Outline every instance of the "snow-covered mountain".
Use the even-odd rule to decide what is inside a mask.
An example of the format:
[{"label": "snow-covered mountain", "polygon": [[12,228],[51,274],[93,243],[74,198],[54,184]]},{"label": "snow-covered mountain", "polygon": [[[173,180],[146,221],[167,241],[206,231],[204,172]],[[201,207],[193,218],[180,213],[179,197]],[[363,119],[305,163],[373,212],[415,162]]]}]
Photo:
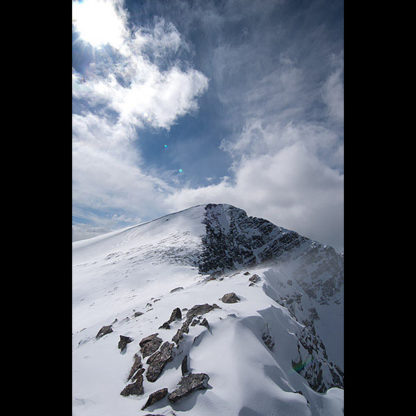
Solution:
[{"label": "snow-covered mountain", "polygon": [[73,412],[74,416],[155,415],[230,416],[343,415],[343,256],[331,248],[259,218],[250,217],[242,210],[227,204],[209,204],[194,207],[142,224],[86,240],[73,243]]}]

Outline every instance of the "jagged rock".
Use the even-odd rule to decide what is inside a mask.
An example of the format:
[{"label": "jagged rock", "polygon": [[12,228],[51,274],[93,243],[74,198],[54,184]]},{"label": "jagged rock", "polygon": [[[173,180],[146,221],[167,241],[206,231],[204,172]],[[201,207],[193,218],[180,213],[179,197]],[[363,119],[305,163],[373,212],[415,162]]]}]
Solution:
[{"label": "jagged rock", "polygon": [[175,308],[172,312],[170,319],[167,321],[170,323],[174,321],[175,320],[181,320],[182,318],[182,314],[180,308]]},{"label": "jagged rock", "polygon": [[133,375],[131,379],[132,381],[136,381],[139,377],[143,377],[142,376],[145,371],[146,370],[142,367],[140,368],[139,368],[137,372]]},{"label": "jagged rock", "polygon": [[168,322],[166,322],[157,329],[170,329],[170,326]]},{"label": "jagged rock", "polygon": [[169,324],[176,320],[181,320],[182,318],[182,314],[180,308],[175,308],[172,312],[172,313],[168,321],[167,321],[158,329],[170,329],[170,325]]},{"label": "jagged rock", "polygon": [[198,324],[204,326],[208,329],[210,328],[209,324],[206,318],[205,318]]},{"label": "jagged rock", "polygon": [[249,285],[249,287],[255,286],[255,285],[252,281]]},{"label": "jagged rock", "polygon": [[172,293],[185,289],[182,287],[178,287],[173,289],[169,292]]},{"label": "jagged rock", "polygon": [[189,326],[191,322],[192,318],[192,315],[191,317],[186,319],[186,320],[182,325],[182,326],[173,337],[172,340],[173,341],[174,341],[178,346],[181,339],[182,341],[183,335],[184,333],[188,333],[189,331]]},{"label": "jagged rock", "polygon": [[262,279],[256,274],[255,274],[249,278],[249,282],[250,281],[254,283],[256,283]]},{"label": "jagged rock", "polygon": [[146,377],[149,382],[153,382],[157,380],[167,362],[173,359],[172,349],[173,351],[174,344],[167,341],[163,343],[159,351],[155,352],[152,356],[150,356],[146,363],[150,365],[149,366],[146,373]]},{"label": "jagged rock", "polygon": [[236,303],[240,301],[240,299],[234,292],[230,292],[232,293],[225,294],[221,299],[222,302],[227,303]]},{"label": "jagged rock", "polygon": [[182,376],[186,375],[189,371],[187,361],[188,363],[188,357],[186,354],[182,361],[181,366]]},{"label": "jagged rock", "polygon": [[142,339],[139,344],[141,348],[140,352],[141,351],[143,358],[152,354],[157,350],[163,341],[161,338],[157,337],[158,333],[154,333],[156,334],[149,335],[149,336]]},{"label": "jagged rock", "polygon": [[118,348],[122,351],[121,352],[126,348],[127,344],[132,342],[134,340],[131,338],[126,336],[120,335],[120,339],[118,344]]},{"label": "jagged rock", "polygon": [[250,275],[250,273],[248,271],[243,274],[244,275]]},{"label": "jagged rock", "polygon": [[136,381],[128,385],[124,388],[120,394],[124,396],[135,395],[140,395],[144,393],[143,384],[143,377],[142,372],[137,372],[139,373],[135,378]]},{"label": "jagged rock", "polygon": [[96,336],[97,340],[98,339],[109,333],[113,332],[112,327],[112,325],[107,325],[109,326],[103,326],[99,331]]},{"label": "jagged rock", "polygon": [[134,317],[137,317],[143,315],[143,313],[141,312],[135,312],[134,315]]},{"label": "jagged rock", "polygon": [[200,320],[196,318],[194,318],[191,323],[191,326],[195,326],[200,323]]},{"label": "jagged rock", "polygon": [[202,315],[207,313],[211,311],[216,308],[220,308],[217,304],[210,305],[206,303],[207,304],[193,306],[187,313],[186,316],[188,319],[198,315]]},{"label": "jagged rock", "polygon": [[162,400],[168,393],[168,389],[167,388],[163,388],[154,392],[149,395],[148,399],[145,404],[141,409],[142,410],[143,410],[147,407],[152,405],[158,401]]},{"label": "jagged rock", "polygon": [[198,373],[196,374],[191,374],[182,377],[181,381],[179,383],[179,387],[171,393],[168,396],[169,401],[173,403],[179,400],[194,391],[200,389],[207,389],[208,387],[209,375],[202,373]]},{"label": "jagged rock", "polygon": [[272,350],[274,346],[274,343],[272,338],[268,333],[267,335],[266,333],[262,335],[262,338],[264,342],[269,349],[270,350]]},{"label": "jagged rock", "polygon": [[134,356],[134,362],[129,374],[127,380],[130,380],[139,368],[142,367],[141,358],[137,353]]}]

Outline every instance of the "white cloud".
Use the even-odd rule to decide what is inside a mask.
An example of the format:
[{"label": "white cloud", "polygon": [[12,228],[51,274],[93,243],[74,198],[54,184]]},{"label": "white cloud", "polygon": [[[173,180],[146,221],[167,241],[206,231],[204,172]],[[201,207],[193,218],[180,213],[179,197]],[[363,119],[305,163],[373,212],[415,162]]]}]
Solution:
[{"label": "white cloud", "polygon": [[[331,245],[339,249],[343,248],[343,175],[336,169],[330,167],[318,157],[321,149],[334,140],[325,129],[315,129],[315,134],[309,142],[301,140],[302,134],[307,131],[305,126],[297,127],[292,125],[282,130],[279,145],[270,142],[271,138],[259,130],[251,144],[254,148],[244,152],[238,162],[234,164],[235,181],[226,179],[218,184],[193,189],[186,188],[169,195],[166,202],[176,211],[194,205],[204,203],[228,203],[244,209],[251,215],[265,218],[279,225],[296,231],[311,238]],[[248,146],[247,137],[243,136],[244,145]],[[263,147],[261,153],[256,147],[256,143]]]},{"label": "white cloud", "polygon": [[[180,47],[181,39],[175,27],[159,19],[153,29],[136,28],[133,34],[127,35],[126,20],[121,8],[108,8],[108,2],[99,2],[105,9],[106,17],[111,11],[115,20],[124,26],[116,26],[118,35],[107,39],[110,45],[118,48],[120,53],[114,51],[109,60],[104,49],[97,52],[85,75],[73,72],[73,98],[87,102],[91,110],[73,115],[73,205],[78,212],[81,220],[74,228],[74,236],[90,235],[95,232],[133,218],[154,216],[163,213],[164,194],[173,191],[163,180],[143,170],[143,164],[134,142],[137,138],[136,128],[148,126],[167,129],[180,117],[198,108],[197,99],[208,88],[208,80],[203,74],[192,68],[182,70],[176,62],[163,70],[155,63],[148,60],[147,53],[151,52],[159,58],[168,53],[173,53]],[[116,210],[121,217],[104,220]],[[101,213],[94,216],[86,214],[90,210]],[[87,2],[77,7],[86,7]],[[110,117],[108,111],[114,112]]]}]

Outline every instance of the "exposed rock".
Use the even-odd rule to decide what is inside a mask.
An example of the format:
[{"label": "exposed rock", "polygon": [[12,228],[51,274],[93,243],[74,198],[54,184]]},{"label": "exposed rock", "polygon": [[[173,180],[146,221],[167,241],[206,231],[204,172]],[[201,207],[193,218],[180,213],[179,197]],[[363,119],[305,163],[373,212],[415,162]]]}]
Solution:
[{"label": "exposed rock", "polygon": [[227,303],[236,303],[240,301],[240,299],[234,292],[230,292],[232,293],[225,294],[221,299],[222,302]]},{"label": "exposed rock", "polygon": [[255,274],[249,278],[249,282],[250,281],[254,283],[256,283],[262,279],[256,274]]},{"label": "exposed rock", "polygon": [[274,343],[272,338],[269,334],[265,333],[262,336],[262,338],[264,342],[269,349],[270,350],[272,350],[274,346]]},{"label": "exposed rock", "polygon": [[181,366],[182,376],[186,375],[189,371],[188,366],[188,357],[186,354],[182,361]]},{"label": "exposed rock", "polygon": [[124,396],[135,395],[140,395],[144,393],[143,386],[143,376],[141,371],[135,378],[136,381],[128,385],[124,388],[120,394]]},{"label": "exposed rock", "polygon": [[186,316],[188,319],[192,317],[205,314],[211,311],[216,308],[220,308],[217,304],[210,305],[206,303],[207,304],[193,306],[187,313]]},{"label": "exposed rock", "polygon": [[134,362],[129,374],[127,380],[130,380],[139,368],[142,367],[141,357],[136,353],[134,356]]},{"label": "exposed rock", "polygon": [[141,312],[135,312],[133,316],[136,317],[143,315],[143,313]]},{"label": "exposed rock", "polygon": [[189,326],[191,322],[192,318],[192,315],[191,317],[186,319],[186,320],[182,325],[182,326],[173,337],[172,340],[173,341],[178,345],[180,341],[183,337],[183,334],[189,332]]},{"label": "exposed rock", "polygon": [[113,332],[112,327],[112,325],[107,325],[109,326],[103,326],[99,331],[96,336],[97,340],[98,339],[109,333]]},{"label": "exposed rock", "polygon": [[139,344],[141,348],[140,352],[141,351],[143,358],[152,354],[157,350],[163,341],[161,338],[157,337],[158,333],[154,333],[156,334],[149,335],[149,336],[142,339]]},{"label": "exposed rock", "polygon": [[152,405],[158,401],[159,401],[165,397],[168,393],[168,389],[167,388],[163,388],[163,389],[158,390],[150,394],[147,401],[143,407],[140,409],[143,410],[147,407]]},{"label": "exposed rock", "polygon": [[194,318],[192,321],[191,326],[195,326],[200,323],[200,320],[198,318]]},{"label": "exposed rock", "polygon": [[146,373],[146,377],[149,382],[153,382],[157,380],[167,362],[173,359],[172,349],[173,351],[174,344],[167,341],[163,343],[159,351],[156,352],[146,361],[149,366]]},{"label": "exposed rock", "polygon": [[185,289],[182,287],[178,287],[173,289],[169,292],[172,293]]},{"label": "exposed rock", "polygon": [[249,285],[250,287],[255,286],[255,285],[252,281]]},{"label": "exposed rock", "polygon": [[134,340],[131,338],[126,336],[120,335],[120,339],[118,344],[118,348],[122,351],[121,352],[126,348],[127,344],[132,342]]},{"label": "exposed rock", "polygon": [[207,389],[208,387],[209,375],[202,373],[198,373],[196,374],[191,374],[182,377],[181,381],[179,383],[179,387],[171,393],[168,396],[169,401],[173,403],[179,400],[194,391],[200,389]]},{"label": "exposed rock", "polygon": [[244,275],[250,275],[250,273],[248,271],[243,274]]},{"label": "exposed rock", "polygon": [[206,318],[205,318],[198,324],[204,326],[208,329],[210,328],[209,324]]},{"label": "exposed rock", "polygon": [[170,326],[168,322],[165,322],[164,324],[159,327],[159,329],[170,329]]},{"label": "exposed rock", "polygon": [[180,308],[175,308],[172,313],[170,319],[167,321],[170,323],[174,321],[175,320],[181,320],[182,318],[182,314]]}]

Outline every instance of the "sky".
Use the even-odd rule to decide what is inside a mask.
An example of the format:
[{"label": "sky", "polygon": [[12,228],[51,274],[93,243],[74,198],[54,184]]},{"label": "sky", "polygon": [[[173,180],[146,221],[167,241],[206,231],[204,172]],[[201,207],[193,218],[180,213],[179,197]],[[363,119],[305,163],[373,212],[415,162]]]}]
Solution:
[{"label": "sky", "polygon": [[244,209],[248,215],[260,217],[342,251],[344,232],[344,30],[343,0],[316,0],[84,0],[72,2],[72,147],[73,241],[79,240],[147,221],[196,205],[208,203],[226,203]]}]

